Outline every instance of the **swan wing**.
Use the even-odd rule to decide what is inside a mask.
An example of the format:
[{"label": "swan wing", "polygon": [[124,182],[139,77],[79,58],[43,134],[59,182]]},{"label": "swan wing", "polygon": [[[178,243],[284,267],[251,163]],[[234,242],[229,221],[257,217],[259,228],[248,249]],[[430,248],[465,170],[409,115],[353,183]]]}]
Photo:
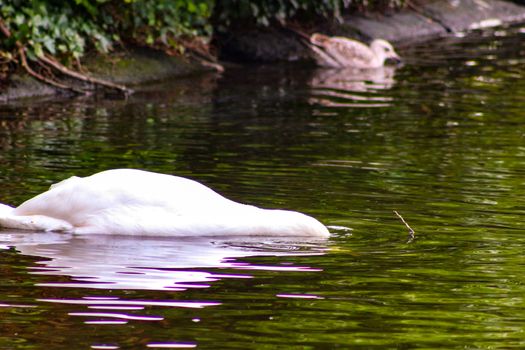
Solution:
[{"label": "swan wing", "polygon": [[54,185],[47,191],[23,203],[12,212],[20,216],[41,215],[65,221],[76,227],[85,226],[89,220],[104,212],[111,212],[126,211],[126,208],[154,208],[171,213],[171,216],[178,216],[198,211],[207,212],[238,204],[225,198],[203,185],[195,181],[179,177],[130,169],[119,169],[101,172],[85,178],[73,177]]}]

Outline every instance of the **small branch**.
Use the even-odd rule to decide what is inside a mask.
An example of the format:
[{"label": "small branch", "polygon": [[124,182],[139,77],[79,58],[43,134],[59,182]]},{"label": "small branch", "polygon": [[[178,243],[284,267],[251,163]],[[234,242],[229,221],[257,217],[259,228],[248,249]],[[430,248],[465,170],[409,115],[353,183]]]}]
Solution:
[{"label": "small branch", "polygon": [[407,242],[408,243],[412,242],[415,238],[415,232],[404,219],[398,212],[394,210],[393,212],[397,215],[407,228],[409,232],[409,234]]},{"label": "small branch", "polygon": [[405,5],[416,13],[427,19],[430,22],[435,23],[441,26],[448,32],[453,32],[453,29],[451,28],[446,24],[444,22],[433,16],[427,11],[426,11],[418,5],[415,5],[412,1],[408,0],[405,0]]},{"label": "small branch", "polygon": [[37,60],[36,62],[40,67],[47,75],[48,76],[54,77],[54,75],[50,67],[44,64],[45,63],[40,60]]},{"label": "small branch", "polygon": [[297,40],[306,48],[312,58],[318,57],[327,62],[334,67],[340,67],[339,59],[329,50],[325,50],[323,46],[313,42],[312,40],[312,36],[310,36],[304,32],[295,28],[288,26],[283,26],[284,29],[292,33],[297,36]]},{"label": "small branch", "polygon": [[[224,72],[224,67],[219,63],[217,59],[210,51],[210,46],[197,38],[193,40],[189,40],[179,39],[184,49],[190,54],[192,58],[196,59],[202,65],[206,67],[210,67],[220,73]],[[170,50],[164,50],[169,53]]]},{"label": "small branch", "polygon": [[[65,85],[52,79],[47,78],[33,70],[29,65],[27,59],[25,51],[25,47],[18,41],[15,42],[20,59],[20,63],[27,73],[37,79],[43,82],[56,88],[68,91],[72,91],[76,93],[84,94],[85,92],[81,90]],[[5,37],[10,38],[12,34],[7,26],[0,16],[0,30]]]},{"label": "small branch", "polygon": [[0,31],[8,38],[12,37],[11,36],[11,33],[9,29],[1,17],[0,20]]},{"label": "small branch", "polygon": [[39,60],[40,60],[54,68],[59,71],[63,74],[70,77],[93,84],[102,86],[120,91],[126,94],[131,93],[131,90],[121,85],[110,82],[105,80],[92,77],[86,75],[75,71],[71,70],[52,58],[46,55],[41,55],[43,56],[39,56]]},{"label": "small branch", "polygon": [[296,35],[300,38],[305,40],[309,42],[310,40],[310,35],[307,34],[303,31],[299,29],[295,28],[296,27],[291,25],[287,24],[289,25],[282,25],[281,27],[286,30],[291,32]]},{"label": "small branch", "polygon": [[36,78],[36,79],[44,82],[59,89],[70,91],[80,94],[85,94],[85,91],[77,89],[73,87],[65,85],[56,81],[52,79],[47,78],[44,76],[34,71],[28,64],[24,48],[20,46],[18,50],[21,62],[22,67],[25,69],[28,74]]},{"label": "small branch", "polygon": [[[64,75],[78,80],[90,83],[96,86],[101,86],[123,92],[126,96],[133,91],[124,86],[101,79],[94,78],[78,72],[69,69],[51,57],[44,54],[38,57],[37,63],[42,67],[49,72],[47,65],[52,67]],[[56,88],[86,95],[87,91],[81,89],[66,85],[53,79],[45,77],[34,70],[29,66],[27,59],[25,46],[18,41],[15,42],[20,59],[20,63],[27,73],[39,80]],[[0,31],[5,37],[9,38],[13,35],[1,17],[0,16]]]},{"label": "small branch", "polygon": [[225,69],[224,68],[220,63],[218,63],[216,59],[210,55],[206,53],[204,53],[196,48],[189,46],[184,46],[184,47],[191,57],[199,62],[202,66],[211,68],[215,70],[219,73],[223,73]]}]

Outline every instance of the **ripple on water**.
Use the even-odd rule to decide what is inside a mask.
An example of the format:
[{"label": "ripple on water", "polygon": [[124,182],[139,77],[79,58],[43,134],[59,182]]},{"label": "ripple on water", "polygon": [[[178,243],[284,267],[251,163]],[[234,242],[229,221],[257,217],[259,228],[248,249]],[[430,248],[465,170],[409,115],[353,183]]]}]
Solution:
[{"label": "ripple on water", "polygon": [[[81,237],[64,234],[0,232],[0,348],[98,349],[175,348],[185,347],[237,349],[296,348],[445,348],[525,348],[523,337],[525,281],[523,272],[525,167],[524,129],[523,29],[501,28],[399,48],[406,63],[402,68],[363,73],[278,65],[228,69],[220,76],[194,77],[152,86],[124,101],[98,99],[27,102],[0,106],[0,202],[16,204],[46,189],[50,184],[72,175],[85,175],[108,168],[133,167],[192,177],[239,202],[304,211],[320,219],[333,232],[329,240],[221,239],[148,239],[124,237]],[[392,211],[397,210],[415,231],[415,239],[407,239],[407,228]]]}]

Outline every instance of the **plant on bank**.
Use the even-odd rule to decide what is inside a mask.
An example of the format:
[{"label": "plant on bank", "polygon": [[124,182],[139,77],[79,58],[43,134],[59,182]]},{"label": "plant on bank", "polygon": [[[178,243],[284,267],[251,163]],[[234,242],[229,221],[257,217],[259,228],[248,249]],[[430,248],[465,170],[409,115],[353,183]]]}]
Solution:
[{"label": "plant on bank", "polygon": [[[54,0],[35,0],[31,1],[15,0],[0,0],[0,29],[4,37],[0,41],[0,64],[10,62],[23,67],[32,75],[48,83],[57,80],[50,72],[59,61],[69,66],[75,64],[79,67],[80,59],[90,48],[102,53],[108,53],[114,46],[130,42],[138,44],[182,51],[183,47],[182,42],[202,36],[208,37],[212,34],[209,19],[213,5],[211,0],[73,0],[66,1]],[[60,73],[67,75],[65,66],[61,66]],[[52,67],[49,67],[48,58],[53,60]]]},{"label": "plant on bank", "polygon": [[[62,89],[76,91],[58,80],[56,73],[97,85],[100,81],[95,81],[80,72],[80,60],[89,49],[107,54],[115,46],[131,43],[164,49],[173,52],[183,52],[185,48],[203,47],[200,38],[210,38],[212,34],[212,20],[217,29],[226,31],[246,24],[264,26],[277,23],[282,24],[293,19],[341,19],[344,11],[350,9],[380,9],[401,7],[406,0],[257,0],[251,1],[237,0],[33,0],[0,0],[0,76],[0,80],[16,67],[21,67],[38,79]],[[120,87],[105,83],[106,87],[120,89]],[[76,71],[71,70],[72,65],[77,67]]]},{"label": "plant on bank", "polygon": [[342,21],[342,16],[345,11],[365,11],[369,10],[382,11],[389,9],[397,9],[402,8],[405,4],[406,0],[299,0],[254,0],[250,1],[240,0],[223,0],[216,3],[216,9],[214,17],[217,28],[222,31],[226,31],[232,27],[239,26],[243,26],[250,23],[255,23],[260,26],[268,26],[275,23],[285,24],[288,20],[297,19],[309,21],[319,19],[330,19],[338,21]]}]

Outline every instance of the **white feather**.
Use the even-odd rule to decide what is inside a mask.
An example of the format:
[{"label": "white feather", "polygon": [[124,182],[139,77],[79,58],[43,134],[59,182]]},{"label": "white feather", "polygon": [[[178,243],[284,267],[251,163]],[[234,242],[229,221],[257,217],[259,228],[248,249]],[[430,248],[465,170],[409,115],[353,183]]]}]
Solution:
[{"label": "white feather", "polygon": [[376,39],[368,46],[358,41],[343,37],[331,37],[318,33],[314,33],[310,38],[308,45],[311,49],[311,53],[317,64],[324,67],[340,68],[349,67],[364,69],[368,69],[377,68],[383,66],[386,59],[401,60],[390,43],[381,39]]}]

